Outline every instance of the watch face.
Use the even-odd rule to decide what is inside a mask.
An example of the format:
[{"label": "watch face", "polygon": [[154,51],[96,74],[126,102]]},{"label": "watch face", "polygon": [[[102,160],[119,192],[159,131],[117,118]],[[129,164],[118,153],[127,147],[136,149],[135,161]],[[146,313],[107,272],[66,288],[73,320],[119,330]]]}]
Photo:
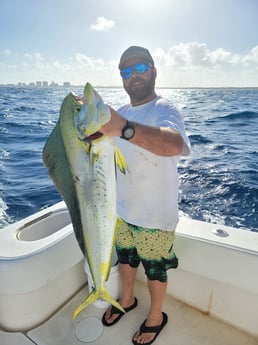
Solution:
[{"label": "watch face", "polygon": [[129,140],[134,137],[135,131],[134,124],[128,121],[127,120],[126,126],[123,128],[121,138],[128,140]]},{"label": "watch face", "polygon": [[132,138],[134,134],[134,129],[132,128],[126,128],[124,132],[124,137],[128,139]]}]

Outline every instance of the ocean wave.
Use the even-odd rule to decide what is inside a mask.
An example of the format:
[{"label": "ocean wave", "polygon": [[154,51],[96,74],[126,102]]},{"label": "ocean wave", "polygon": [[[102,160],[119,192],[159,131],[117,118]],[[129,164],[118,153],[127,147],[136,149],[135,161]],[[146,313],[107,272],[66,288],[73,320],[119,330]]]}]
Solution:
[{"label": "ocean wave", "polygon": [[3,149],[0,149],[0,162],[3,160],[8,158],[10,154],[9,152]]},{"label": "ocean wave", "polygon": [[189,138],[192,146],[194,145],[205,144],[209,144],[213,142],[213,141],[202,135],[198,134],[192,134],[188,136],[190,137]]},{"label": "ocean wave", "polygon": [[247,228],[253,231],[258,231],[258,184],[254,182],[257,177],[257,172],[252,171],[253,179],[248,181],[240,171],[231,171],[227,170],[223,171],[217,165],[217,170],[213,168],[211,174],[211,169],[207,166],[206,168],[194,166],[194,167],[182,168],[180,172],[181,186],[179,207],[185,213],[191,213],[192,218],[208,221],[208,213],[210,216],[210,220],[217,218],[224,219],[223,224],[231,226]]},{"label": "ocean wave", "polygon": [[20,107],[16,107],[12,110],[15,112],[29,112],[34,111],[37,109],[33,107],[23,106],[18,106]]},{"label": "ocean wave", "polygon": [[11,217],[9,217],[7,212],[6,212],[8,208],[6,204],[2,198],[0,196],[0,228],[1,228],[8,225],[8,224],[12,223],[12,221]]},{"label": "ocean wave", "polygon": [[214,119],[212,120],[225,120],[227,121],[238,120],[242,121],[247,120],[254,120],[258,119],[258,112],[250,111],[242,111],[240,112],[234,112],[223,116],[217,117]]}]

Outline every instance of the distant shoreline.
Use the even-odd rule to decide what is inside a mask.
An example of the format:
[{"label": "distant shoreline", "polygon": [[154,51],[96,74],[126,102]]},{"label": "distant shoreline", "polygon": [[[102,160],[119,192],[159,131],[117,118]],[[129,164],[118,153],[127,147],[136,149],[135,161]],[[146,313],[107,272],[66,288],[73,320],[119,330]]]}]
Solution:
[{"label": "distant shoreline", "polygon": [[[156,86],[157,89],[243,89],[258,90],[258,86],[171,86]],[[84,88],[84,85],[71,85],[73,84],[67,85],[57,85],[53,86],[51,85],[45,86],[27,85],[7,84],[0,84],[0,87],[26,88],[37,89],[59,88],[76,88],[81,87],[79,88]],[[116,89],[121,89],[124,87],[122,86],[110,86],[94,85],[95,88],[102,88],[109,89],[107,88]]]}]

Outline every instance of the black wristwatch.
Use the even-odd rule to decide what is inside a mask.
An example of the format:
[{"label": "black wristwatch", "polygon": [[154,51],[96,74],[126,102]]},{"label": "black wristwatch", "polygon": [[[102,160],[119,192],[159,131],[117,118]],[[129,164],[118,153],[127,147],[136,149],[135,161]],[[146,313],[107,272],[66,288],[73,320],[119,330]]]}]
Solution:
[{"label": "black wristwatch", "polygon": [[132,139],[135,134],[135,128],[133,123],[127,120],[125,127],[122,130],[122,135],[119,137],[126,140],[128,140]]}]

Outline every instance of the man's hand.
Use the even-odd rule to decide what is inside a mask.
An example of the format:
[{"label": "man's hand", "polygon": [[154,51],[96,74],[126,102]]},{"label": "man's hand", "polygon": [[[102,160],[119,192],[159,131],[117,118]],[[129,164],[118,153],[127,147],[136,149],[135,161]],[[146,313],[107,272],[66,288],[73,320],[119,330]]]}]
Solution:
[{"label": "man's hand", "polygon": [[105,135],[110,136],[121,136],[123,127],[126,125],[126,119],[123,117],[116,111],[112,108],[110,107],[111,116],[110,121],[101,127],[99,131]]}]

